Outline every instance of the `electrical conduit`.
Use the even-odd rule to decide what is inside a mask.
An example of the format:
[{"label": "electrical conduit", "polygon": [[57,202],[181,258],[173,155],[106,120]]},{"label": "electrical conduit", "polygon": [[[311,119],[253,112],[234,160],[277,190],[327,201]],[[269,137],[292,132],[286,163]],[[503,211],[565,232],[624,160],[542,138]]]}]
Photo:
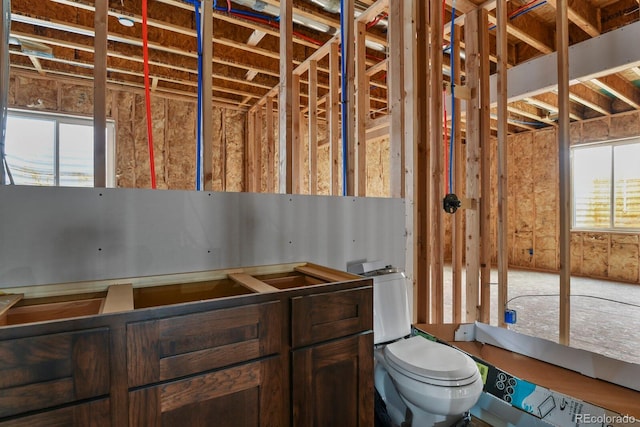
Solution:
[{"label": "electrical conduit", "polygon": [[148,15],[147,4],[147,0],[142,0],[142,27],[143,49],[144,76],[146,108],[148,142],[148,146],[150,163],[151,185],[151,189],[156,189],[156,184],[155,167],[153,147],[152,127],[151,106],[150,90],[149,67],[148,36],[147,13]]}]

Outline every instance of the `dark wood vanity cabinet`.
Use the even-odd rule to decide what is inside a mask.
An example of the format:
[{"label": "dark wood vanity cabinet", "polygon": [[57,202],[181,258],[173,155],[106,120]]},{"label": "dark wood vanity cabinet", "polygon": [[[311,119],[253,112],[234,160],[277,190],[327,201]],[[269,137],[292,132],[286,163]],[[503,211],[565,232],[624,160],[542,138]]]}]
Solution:
[{"label": "dark wood vanity cabinet", "polygon": [[[19,325],[9,309],[0,314],[8,324],[0,327],[0,426],[129,427],[175,426],[194,427],[256,427],[373,426],[372,280],[309,264],[299,264],[288,271],[275,271],[272,267],[262,276],[255,267],[245,273],[236,268],[226,276],[218,271],[211,280],[152,288],[147,277],[142,288],[127,289],[118,284],[117,297],[108,304],[100,303],[101,297],[108,301],[111,292],[93,293],[89,297],[91,311],[106,306],[122,308],[112,313],[78,314],[78,306],[87,307],[87,299],[73,296],[68,303],[54,297],[53,309],[69,305],[72,315],[45,321],[38,315],[30,322],[24,322],[32,313],[49,309],[28,303],[14,309],[21,315]],[[123,295],[133,299],[122,304]]]},{"label": "dark wood vanity cabinet", "polygon": [[373,369],[372,294],[370,287],[296,297],[292,298],[292,382],[293,426],[320,427],[324,426],[363,427],[373,426],[374,407]]}]

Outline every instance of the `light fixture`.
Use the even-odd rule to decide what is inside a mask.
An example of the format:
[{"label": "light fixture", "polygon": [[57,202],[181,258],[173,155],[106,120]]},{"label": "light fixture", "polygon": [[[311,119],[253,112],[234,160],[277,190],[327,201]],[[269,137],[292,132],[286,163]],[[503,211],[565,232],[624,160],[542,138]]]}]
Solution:
[{"label": "light fixture", "polygon": [[124,15],[124,0],[121,0],[121,10],[123,14],[117,18],[119,23],[123,26],[125,27],[129,27],[129,28],[134,26],[134,21],[130,18]]},{"label": "light fixture", "polygon": [[134,21],[131,19],[125,16],[121,16],[117,18],[119,23],[123,26],[126,27],[133,27],[134,25]]}]

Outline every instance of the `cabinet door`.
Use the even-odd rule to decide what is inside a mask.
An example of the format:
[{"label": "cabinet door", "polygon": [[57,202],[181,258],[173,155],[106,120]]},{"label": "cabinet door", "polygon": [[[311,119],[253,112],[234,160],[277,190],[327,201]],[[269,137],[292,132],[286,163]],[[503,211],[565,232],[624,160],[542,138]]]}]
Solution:
[{"label": "cabinet door", "polygon": [[34,410],[38,410],[72,402],[78,400],[101,396],[109,394],[109,330],[105,328],[37,336],[0,341],[0,418]]},{"label": "cabinet door", "polygon": [[34,415],[13,419],[8,421],[0,422],[0,427],[111,427],[110,410],[109,399],[102,399],[92,402],[64,407],[59,409],[43,412]]},{"label": "cabinet door", "polygon": [[373,325],[373,292],[371,286],[359,288],[297,297],[292,298],[292,347],[299,347],[305,346],[336,338],[357,334],[372,329]]},{"label": "cabinet door", "polygon": [[175,426],[204,427],[280,427],[285,425],[284,408],[282,398],[287,381],[284,376],[281,356],[266,359],[159,385],[129,392],[129,427],[171,427]]},{"label": "cabinet door", "polygon": [[292,357],[292,373],[293,426],[318,427],[334,426],[349,427],[368,427],[373,425],[374,406],[373,377],[373,334],[362,334],[311,347],[294,351]]},{"label": "cabinet door", "polygon": [[127,326],[128,384],[131,387],[169,380],[263,357],[281,352],[282,320],[280,301],[271,302],[203,312],[161,319],[132,323]]}]

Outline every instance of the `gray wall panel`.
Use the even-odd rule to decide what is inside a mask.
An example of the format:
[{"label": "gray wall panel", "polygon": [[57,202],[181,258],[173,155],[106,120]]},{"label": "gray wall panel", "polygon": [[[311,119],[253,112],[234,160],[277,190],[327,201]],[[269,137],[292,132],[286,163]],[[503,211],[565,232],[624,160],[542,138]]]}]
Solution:
[{"label": "gray wall panel", "polygon": [[266,194],[107,189],[52,188],[0,186],[0,287],[5,287],[121,278],[205,270],[230,267],[308,261],[343,269],[349,261],[382,259],[396,266],[404,266],[404,200],[398,199],[359,198]]}]

